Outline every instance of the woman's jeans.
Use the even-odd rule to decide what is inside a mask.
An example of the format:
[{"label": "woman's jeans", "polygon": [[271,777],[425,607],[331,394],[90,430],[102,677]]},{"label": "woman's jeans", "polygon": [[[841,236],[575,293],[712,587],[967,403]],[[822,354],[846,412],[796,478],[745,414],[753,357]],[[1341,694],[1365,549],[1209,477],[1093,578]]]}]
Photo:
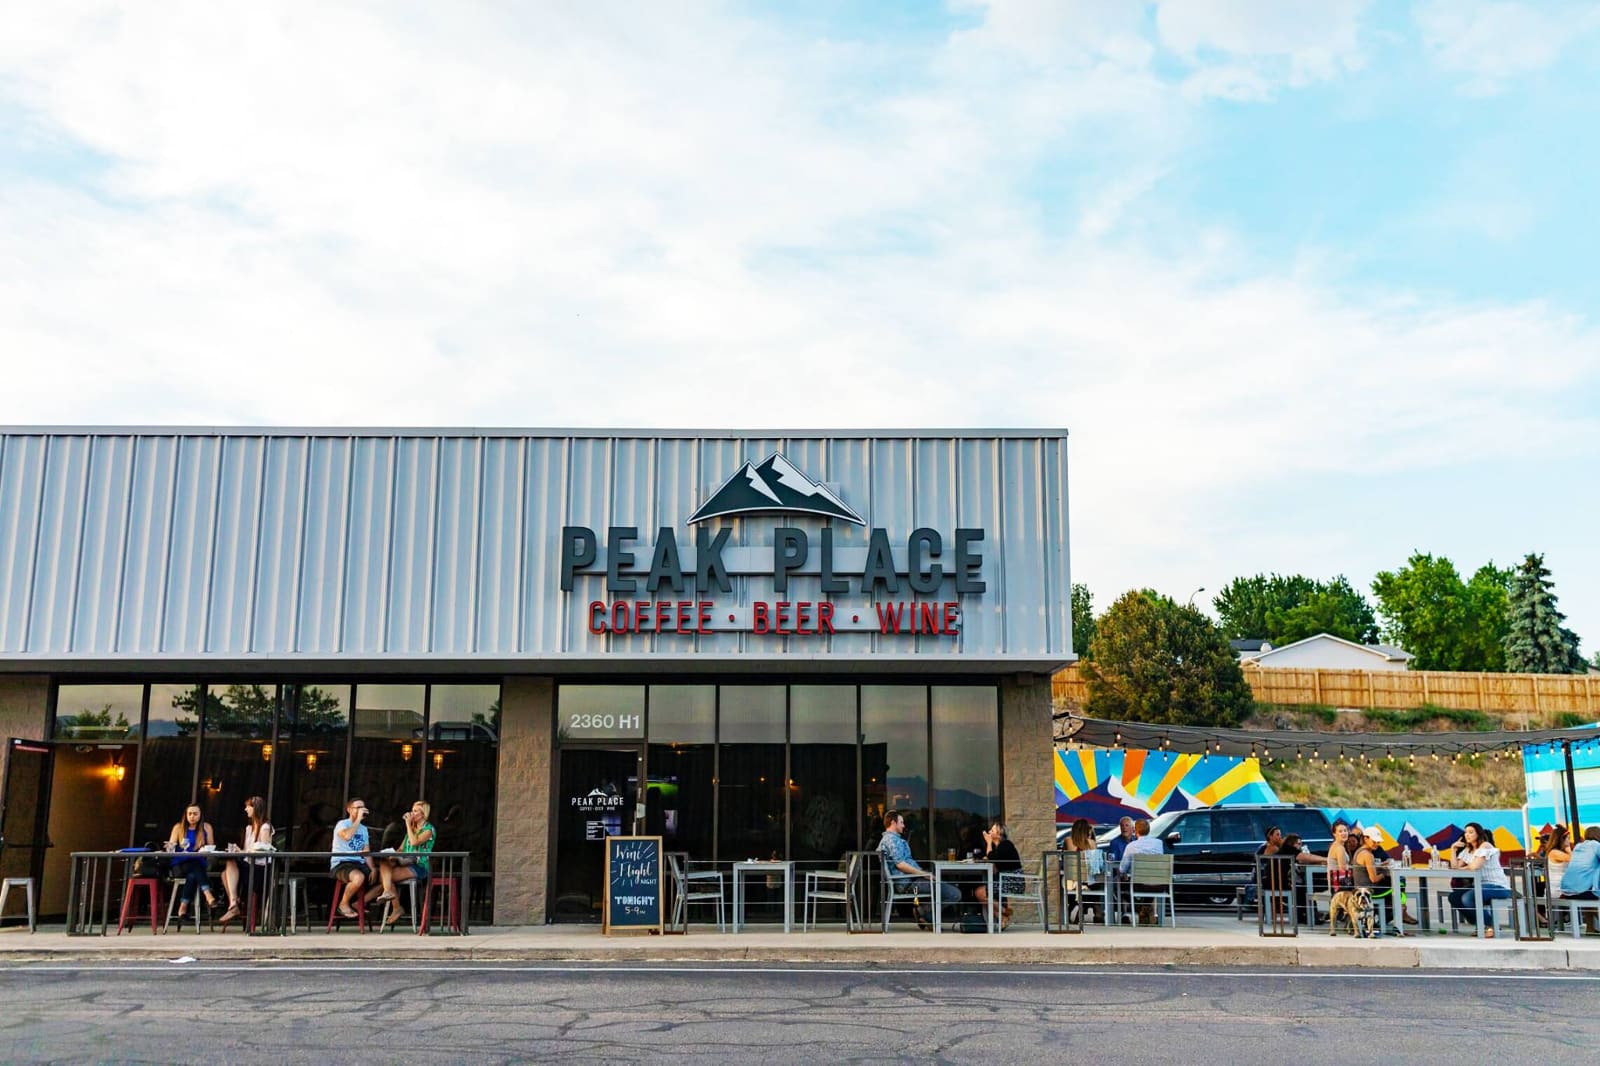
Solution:
[{"label": "woman's jeans", "polygon": [[204,893],[209,891],[209,880],[206,861],[202,860],[179,861],[174,863],[174,874],[183,877],[183,882],[179,890],[179,902],[187,904],[192,902],[197,892]]},{"label": "woman's jeans", "polygon": [[[1477,916],[1472,913],[1471,909],[1474,892],[1471,887],[1452,890],[1448,895],[1453,909],[1462,913],[1462,917],[1470,924],[1476,924]],[[1484,885],[1481,890],[1484,908],[1483,913],[1483,921],[1486,927],[1491,927],[1493,923],[1491,901],[1498,899],[1510,899],[1513,895],[1509,888],[1492,885]]]}]

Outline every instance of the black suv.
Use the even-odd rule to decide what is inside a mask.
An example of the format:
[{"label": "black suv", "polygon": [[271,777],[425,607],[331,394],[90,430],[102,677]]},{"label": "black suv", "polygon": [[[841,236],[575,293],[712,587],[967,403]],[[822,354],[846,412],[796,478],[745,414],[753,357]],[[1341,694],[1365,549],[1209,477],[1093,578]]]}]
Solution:
[{"label": "black suv", "polygon": [[1332,825],[1324,809],[1297,805],[1242,805],[1170,812],[1152,821],[1151,834],[1162,841],[1166,852],[1174,856],[1174,883],[1180,898],[1217,906],[1233,903],[1235,886],[1253,882],[1255,852],[1264,842],[1267,829],[1277,825],[1285,835],[1298,834],[1306,848],[1325,855],[1332,841]]}]

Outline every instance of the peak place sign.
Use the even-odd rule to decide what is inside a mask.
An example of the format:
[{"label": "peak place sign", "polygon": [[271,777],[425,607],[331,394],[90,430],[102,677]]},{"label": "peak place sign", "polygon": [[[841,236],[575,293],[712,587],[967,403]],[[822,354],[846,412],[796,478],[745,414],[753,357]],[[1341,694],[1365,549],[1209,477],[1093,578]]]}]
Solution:
[{"label": "peak place sign", "polygon": [[[580,575],[604,575],[608,598],[589,602],[588,626],[592,633],[706,633],[736,631],[782,635],[819,635],[855,631],[911,635],[956,634],[961,625],[960,597],[986,592],[980,550],[985,530],[958,527],[949,538],[928,527],[915,528],[902,543],[892,542],[885,528],[869,528],[866,546],[836,545],[833,528],[824,525],[813,540],[805,529],[775,525],[769,547],[729,547],[732,529],[698,526],[692,548],[682,548],[672,527],[659,527],[652,545],[642,547],[637,526],[609,526],[603,542],[589,526],[563,526],[560,547],[560,589],[572,593]],[[834,491],[806,476],[779,453],[758,464],[747,463],[692,514],[690,525],[720,517],[793,513],[866,526],[865,521]],[[769,577],[776,599],[722,607],[714,596],[733,593],[733,576]],[[815,577],[821,595],[815,600],[786,599],[793,577]],[[917,599],[939,594],[948,580],[958,600]]]}]

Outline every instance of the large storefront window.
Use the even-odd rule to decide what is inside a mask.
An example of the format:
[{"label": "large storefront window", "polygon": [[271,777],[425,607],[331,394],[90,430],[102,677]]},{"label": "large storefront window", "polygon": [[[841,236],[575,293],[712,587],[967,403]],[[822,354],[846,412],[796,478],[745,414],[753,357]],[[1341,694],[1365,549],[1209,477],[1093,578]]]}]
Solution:
[{"label": "large storefront window", "polygon": [[719,698],[718,807],[718,854],[725,858],[769,859],[785,857],[786,796],[787,786],[785,741],[786,725],[785,690],[783,686],[721,686]]},{"label": "large storefront window", "polygon": [[422,794],[422,736],[425,723],[426,687],[421,685],[383,684],[360,684],[356,688],[350,768],[351,789],[358,791],[369,807],[374,846],[398,849],[404,841],[405,829],[402,817]]},{"label": "large storefront window", "polygon": [[244,804],[249,798],[260,797],[264,802],[270,793],[271,755],[266,750],[271,743],[277,711],[278,686],[270,684],[229,684],[208,686],[203,712],[197,801],[216,832],[218,847],[241,842],[245,825]]},{"label": "large storefront window", "polygon": [[432,685],[429,695],[429,715],[423,796],[431,805],[439,850],[470,852],[472,872],[472,921],[490,921],[501,706],[499,685]]},{"label": "large storefront window", "polygon": [[[333,828],[344,815],[349,716],[351,689],[349,685],[310,683],[285,687],[279,734],[274,760],[282,758],[274,801],[274,828],[289,830],[289,845],[292,850],[327,851],[331,846]],[[363,785],[358,781],[353,786],[358,793]]]},{"label": "large storefront window", "polygon": [[934,854],[946,854],[953,848],[961,857],[985,847],[980,836],[990,821],[1002,818],[999,783],[1000,765],[997,694],[994,688],[969,686],[935,686],[931,689],[932,795],[933,842]]},{"label": "large storefront window", "polygon": [[857,689],[853,686],[831,685],[796,685],[790,689],[791,855],[797,860],[835,860],[859,846],[855,799],[858,794],[857,735]]},{"label": "large storefront window", "polygon": [[695,856],[710,856],[713,852],[715,817],[715,785],[716,687],[711,685],[654,685],[649,688],[648,717],[648,752],[649,778],[646,791],[645,833],[662,836],[669,850],[686,852]]},{"label": "large storefront window", "polygon": [[885,810],[897,809],[906,816],[906,837],[915,855],[925,855],[930,845],[927,814],[928,786],[928,722],[927,689],[920,686],[870,685],[861,688],[861,720],[864,811],[863,840],[873,846],[881,836]]},{"label": "large storefront window", "polygon": [[188,685],[158,684],[149,686],[147,713],[144,724],[135,833],[135,844],[159,844],[167,839],[173,826],[181,820],[185,808],[196,796],[196,752],[199,735],[198,687]]},{"label": "large storefront window", "polygon": [[[992,686],[857,685],[824,683],[785,685],[652,684],[642,698],[639,686],[562,685],[556,700],[564,727],[574,715],[630,714],[642,703],[645,708],[646,763],[643,832],[664,837],[669,850],[687,852],[693,860],[723,863],[776,856],[818,866],[835,866],[847,851],[878,844],[885,810],[895,806],[907,815],[909,843],[919,859],[976,848],[984,821],[1000,816],[998,694]],[[576,736],[565,727],[557,740],[573,754],[604,749],[635,750],[629,738]],[[626,819],[617,831],[632,831]]]},{"label": "large storefront window", "polygon": [[[51,735],[68,742],[94,741],[94,772],[126,789],[125,810],[100,819],[118,825],[114,846],[164,842],[190,802],[199,803],[221,846],[242,841],[245,800],[263,798],[282,846],[299,850],[326,851],[349,796],[361,796],[371,809],[374,846],[397,846],[403,831],[400,817],[418,797],[430,802],[439,849],[472,853],[472,920],[490,921],[500,720],[500,688],[498,684],[302,683],[244,683],[59,685]],[[642,687],[635,687],[641,702],[635,713],[643,729]],[[615,703],[615,690],[595,694]]]}]

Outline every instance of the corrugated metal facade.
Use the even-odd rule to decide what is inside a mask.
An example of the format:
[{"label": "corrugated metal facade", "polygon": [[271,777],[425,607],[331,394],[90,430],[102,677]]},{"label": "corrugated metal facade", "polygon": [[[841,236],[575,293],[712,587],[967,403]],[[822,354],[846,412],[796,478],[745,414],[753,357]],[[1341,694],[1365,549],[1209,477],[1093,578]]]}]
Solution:
[{"label": "corrugated metal facade", "polygon": [[[0,669],[187,659],[258,664],[263,660],[595,663],[599,661],[891,661],[1047,667],[1071,658],[1065,433],[794,433],[778,436],[600,431],[84,430],[0,432]],[[586,603],[606,598],[603,577],[580,575],[570,596],[558,589],[561,526],[639,526],[645,565],[657,527],[671,526],[686,549],[694,544],[687,517],[746,462],[776,451],[837,492],[873,526],[885,527],[900,553],[912,528],[983,527],[985,593],[961,597],[964,623],[960,636],[911,637],[852,631],[827,637],[786,637],[748,633],[595,635],[587,627]],[[822,519],[714,519],[733,528],[731,546],[770,549],[775,525],[799,526],[816,538]],[[770,576],[736,575],[728,604],[774,598]],[[782,599],[823,599],[818,576],[801,576]],[[834,521],[840,549],[866,545],[867,529]],[[832,599],[870,609],[855,589]]]}]

